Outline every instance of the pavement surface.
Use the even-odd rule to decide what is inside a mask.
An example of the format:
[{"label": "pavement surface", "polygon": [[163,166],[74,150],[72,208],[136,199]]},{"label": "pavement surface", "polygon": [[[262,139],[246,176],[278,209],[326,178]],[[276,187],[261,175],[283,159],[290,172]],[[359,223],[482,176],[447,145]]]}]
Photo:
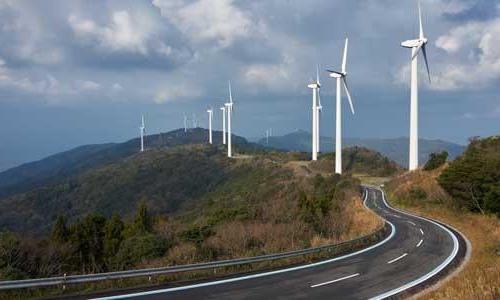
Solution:
[{"label": "pavement surface", "polygon": [[459,258],[459,251],[463,252],[464,242],[461,236],[446,226],[430,220],[408,214],[390,207],[386,202],[382,191],[375,188],[365,187],[365,205],[385,219],[393,227],[390,236],[375,245],[345,256],[320,262],[256,274],[235,276],[224,279],[171,288],[165,287],[126,294],[117,294],[99,299],[269,299],[381,299],[398,296],[420,289],[444,274]]}]

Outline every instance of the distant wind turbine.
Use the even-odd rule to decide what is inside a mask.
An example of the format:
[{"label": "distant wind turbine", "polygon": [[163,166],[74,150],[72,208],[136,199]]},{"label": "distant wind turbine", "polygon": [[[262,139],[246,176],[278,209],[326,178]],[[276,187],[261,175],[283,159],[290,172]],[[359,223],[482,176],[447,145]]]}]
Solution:
[{"label": "distant wind turbine", "polygon": [[421,10],[420,5],[420,1],[417,1],[418,5],[419,23],[419,38],[402,42],[402,47],[408,48],[412,49],[411,56],[411,90],[410,113],[410,127],[409,150],[409,170],[412,171],[418,169],[418,61],[417,63],[418,54],[421,49],[423,55],[429,80],[430,83],[431,79],[427,57],[426,46],[428,40],[424,35]]},{"label": "distant wind turbine", "polygon": [[207,111],[208,115],[209,125],[209,143],[212,144],[212,125],[213,109],[211,108],[210,107]]},{"label": "distant wind turbine", "polygon": [[231,86],[230,80],[228,83],[229,89],[229,102],[225,103],[227,116],[227,129],[228,133],[227,140],[228,148],[227,146],[228,152],[228,157],[231,158],[232,156],[232,149],[231,124],[231,116],[233,112],[233,102]]},{"label": "distant wind turbine", "polygon": [[319,73],[316,81],[309,84],[308,88],[312,89],[312,160],[315,161],[317,160],[318,146],[318,140],[317,142],[318,134],[318,124],[319,124],[317,119],[318,117],[318,103],[317,98],[320,85],[318,78],[319,78]]},{"label": "distant wind turbine", "polygon": [[330,78],[331,77],[336,79],[336,143],[335,156],[336,160],[335,165],[335,173],[342,174],[342,126],[341,119],[342,115],[341,104],[341,85],[343,85],[349,102],[352,114],[354,114],[354,109],[350,92],[348,88],[347,81],[346,63],[347,57],[348,44],[348,40],[346,37],[342,63],[342,67],[341,71],[327,70],[330,74]]},{"label": "distant wind turbine", "polygon": [[186,114],[184,114],[183,117],[184,121],[183,119],[184,123],[184,132],[187,132],[187,122],[188,122]]},{"label": "distant wind turbine", "polygon": [[226,142],[226,108],[227,107],[223,106],[219,109],[222,111],[223,121],[222,129],[223,135],[223,143],[225,146]]},{"label": "distant wind turbine", "polygon": [[141,115],[141,126],[139,127],[140,131],[140,137],[141,147],[140,151],[143,152],[144,152],[144,142],[145,128],[145,124],[144,117],[145,116]]}]

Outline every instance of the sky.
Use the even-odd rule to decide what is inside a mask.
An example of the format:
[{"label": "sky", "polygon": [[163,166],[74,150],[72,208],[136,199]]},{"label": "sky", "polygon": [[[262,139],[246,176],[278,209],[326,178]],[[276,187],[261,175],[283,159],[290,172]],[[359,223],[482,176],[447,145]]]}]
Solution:
[{"label": "sky", "polygon": [[[233,128],[236,134],[251,137],[263,136],[268,127],[277,135],[300,129],[311,131],[311,92],[306,85],[315,77],[316,65],[320,65],[322,105],[321,135],[332,136],[334,131],[334,81],[327,77],[326,68],[339,69],[345,37],[349,38],[347,72],[356,113],[352,116],[343,100],[343,130],[346,137],[389,138],[409,135],[409,72],[410,50],[400,47],[401,41],[416,38],[418,33],[417,5],[415,0],[258,0],[248,1],[226,0],[124,0],[112,1],[46,0],[42,1],[0,0],[0,153],[0,170],[85,144],[125,141],[139,135],[140,114],[145,114],[147,133],[163,132],[182,127],[184,112],[191,119],[194,113],[201,127],[207,127],[207,107],[215,107],[214,127],[221,127],[221,113],[218,109],[228,98],[227,83],[231,80],[235,105]],[[424,67],[420,59],[420,137],[446,140],[466,144],[469,137],[500,134],[500,3],[496,0],[422,0],[424,31],[429,40],[428,51],[432,82],[426,80]]]}]

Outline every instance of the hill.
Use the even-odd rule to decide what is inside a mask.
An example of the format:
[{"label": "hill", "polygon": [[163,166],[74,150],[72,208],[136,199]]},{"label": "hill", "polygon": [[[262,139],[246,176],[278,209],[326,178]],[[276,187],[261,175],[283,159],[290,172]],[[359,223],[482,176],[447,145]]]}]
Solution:
[{"label": "hill", "polygon": [[[377,151],[386,156],[400,165],[405,167],[408,163],[408,138],[380,139],[345,138],[343,141],[344,148],[356,146],[363,147]],[[311,148],[311,133],[300,130],[283,136],[277,136],[269,138],[269,143],[266,143],[266,139],[260,139],[258,143],[265,146],[283,150],[296,151],[302,151],[309,152]],[[465,149],[464,146],[440,140],[435,140],[419,139],[419,161],[423,166],[431,153],[438,152],[445,150],[449,153],[451,160],[462,154]],[[330,137],[320,137],[320,150],[327,152],[331,152],[334,148],[334,139]]]},{"label": "hill", "polygon": [[[306,154],[302,153],[271,152],[249,146],[241,149],[240,153],[247,153],[233,160],[226,159],[224,147],[199,144],[159,148],[153,148],[142,153],[135,153],[118,161],[101,166],[95,166],[75,176],[61,178],[56,182],[47,184],[23,193],[18,193],[5,198],[0,203],[0,226],[11,230],[25,232],[46,232],[58,215],[65,215],[71,222],[90,213],[96,213],[108,217],[115,213],[128,218],[134,213],[139,202],[143,201],[147,203],[153,213],[174,215],[188,210],[190,206],[203,202],[221,187],[230,188],[260,182],[250,194],[265,196],[260,193],[268,189],[267,184],[281,178],[289,178],[294,164],[299,165],[308,170],[304,177],[313,177],[317,174],[333,176],[333,158],[331,154],[323,156],[316,162],[310,162]],[[344,157],[346,173],[360,173],[376,176],[392,175],[400,170],[397,165],[378,153],[358,147],[346,150]],[[262,168],[270,164],[276,170],[285,169],[270,179]]]},{"label": "hill", "polygon": [[[397,176],[385,185],[388,195],[388,201],[404,209],[451,225],[465,235],[472,245],[472,254],[470,259],[459,273],[441,286],[436,290],[429,293],[425,297],[431,299],[497,299],[500,294],[500,247],[500,220],[493,209],[500,207],[500,198],[497,190],[500,185],[500,138],[495,137],[472,141],[464,155],[454,161],[437,169],[429,171],[420,170],[415,172],[405,173]],[[478,188],[472,195],[470,187]],[[486,205],[490,200],[495,200],[490,205]]]},{"label": "hill", "polygon": [[[348,175],[341,176],[328,173],[302,174],[290,166],[303,153],[293,153],[257,151],[227,159],[223,147],[198,144],[151,149],[142,153],[137,153],[113,163],[91,169],[75,177],[6,198],[0,202],[0,249],[0,279],[29,278],[54,275],[108,271],[133,268],[190,263],[271,253],[338,242],[371,232],[383,224],[381,220],[361,205],[358,180]],[[15,232],[7,234],[6,228]]]},{"label": "hill", "polygon": [[[139,148],[139,139],[137,138],[121,143],[116,143],[89,145],[83,146],[64,152],[53,155],[38,161],[27,163],[0,173],[0,199],[14,194],[28,191],[48,184],[52,184],[69,177],[74,177],[79,175],[90,169],[110,164],[137,153]],[[208,134],[207,130],[201,128],[191,129],[186,133],[182,128],[171,132],[145,136],[146,150],[157,148],[166,148],[179,145],[192,144],[200,144],[206,142]],[[244,138],[233,135],[233,143],[237,145],[244,145],[248,144]],[[214,132],[213,139],[215,144],[221,144],[222,132]]]}]

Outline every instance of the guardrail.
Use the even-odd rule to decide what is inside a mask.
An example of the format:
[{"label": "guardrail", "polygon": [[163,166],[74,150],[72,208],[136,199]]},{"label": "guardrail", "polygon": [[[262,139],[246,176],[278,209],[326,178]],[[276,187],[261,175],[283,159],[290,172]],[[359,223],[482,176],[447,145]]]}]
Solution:
[{"label": "guardrail", "polygon": [[153,276],[192,271],[196,271],[226,267],[230,266],[251,264],[260,262],[277,260],[282,259],[326,252],[326,254],[341,254],[360,247],[367,246],[371,243],[375,243],[386,236],[390,230],[389,225],[384,221],[384,225],[375,231],[359,238],[337,244],[317,247],[285,252],[276,254],[270,254],[251,257],[192,264],[154,268],[120,271],[103,273],[80,275],[74,275],[44,278],[22,280],[0,281],[0,290],[40,287],[91,282]]}]

